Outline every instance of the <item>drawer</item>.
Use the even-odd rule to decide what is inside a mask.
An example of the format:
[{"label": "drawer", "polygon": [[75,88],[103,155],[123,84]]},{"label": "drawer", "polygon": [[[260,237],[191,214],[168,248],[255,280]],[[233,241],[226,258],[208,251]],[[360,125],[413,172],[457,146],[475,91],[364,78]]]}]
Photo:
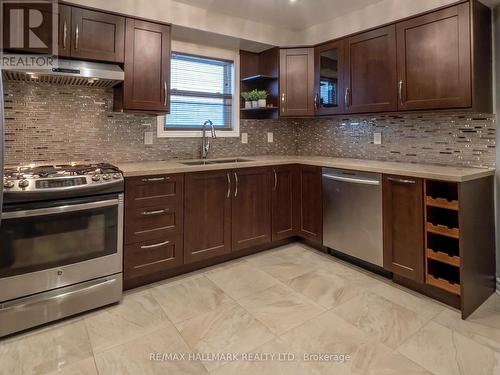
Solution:
[{"label": "drawer", "polygon": [[177,234],[182,232],[182,209],[170,208],[163,206],[154,206],[150,207],[127,207],[126,211],[125,240],[126,244],[158,239],[170,235]]},{"label": "drawer", "polygon": [[126,178],[126,191],[127,205],[131,206],[144,207],[151,205],[163,204],[168,205],[175,205],[177,202],[182,201],[184,176],[182,174],[178,174],[174,175],[160,175]]},{"label": "drawer", "polygon": [[153,274],[179,266],[183,264],[183,252],[182,235],[176,235],[172,236],[167,236],[156,240],[143,242],[125,246],[124,251],[124,273],[125,279],[130,279]]}]

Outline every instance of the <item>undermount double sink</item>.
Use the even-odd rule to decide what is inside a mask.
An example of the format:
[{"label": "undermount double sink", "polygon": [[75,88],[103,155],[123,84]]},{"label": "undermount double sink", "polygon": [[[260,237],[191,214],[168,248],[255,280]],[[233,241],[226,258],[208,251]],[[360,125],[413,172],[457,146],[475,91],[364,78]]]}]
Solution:
[{"label": "undermount double sink", "polygon": [[220,164],[237,163],[250,162],[254,160],[235,158],[232,159],[208,160],[201,160],[182,162],[181,164],[190,166],[207,165]]}]

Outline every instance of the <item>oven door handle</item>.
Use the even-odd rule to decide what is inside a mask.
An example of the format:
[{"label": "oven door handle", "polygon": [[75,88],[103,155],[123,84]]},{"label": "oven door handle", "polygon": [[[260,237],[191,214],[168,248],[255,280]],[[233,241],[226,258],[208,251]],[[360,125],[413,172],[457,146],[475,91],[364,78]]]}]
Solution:
[{"label": "oven door handle", "polygon": [[66,213],[98,208],[114,206],[118,206],[120,202],[119,199],[113,199],[109,200],[93,202],[80,204],[59,206],[57,207],[45,208],[29,210],[22,211],[2,212],[2,219],[13,219],[18,218],[33,217],[45,215]]}]

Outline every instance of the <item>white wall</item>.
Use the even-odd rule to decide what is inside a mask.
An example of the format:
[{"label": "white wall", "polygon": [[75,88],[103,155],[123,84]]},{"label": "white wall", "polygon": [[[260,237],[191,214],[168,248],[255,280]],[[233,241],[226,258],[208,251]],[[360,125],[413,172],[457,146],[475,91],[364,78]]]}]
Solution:
[{"label": "white wall", "polygon": [[294,34],[292,31],[286,29],[216,13],[170,0],[70,0],[71,3],[78,4],[101,9],[169,23],[180,26],[224,35],[241,39],[245,39],[272,45],[288,45]]},{"label": "white wall", "polygon": [[322,24],[317,25],[301,31],[295,31],[266,24],[260,23],[209,11],[170,0],[69,0],[73,3],[170,23],[180,26],[223,35],[230,37],[249,40],[271,45],[282,46],[304,45],[315,44],[331,39],[379,25],[387,23],[444,5],[455,2],[455,0],[385,0]]},{"label": "white wall", "polygon": [[454,0],[385,0],[372,5],[331,20],[331,21],[313,26],[303,31],[297,32],[294,38],[298,45],[318,44],[326,40],[333,39],[391,22],[436,8],[445,5],[457,2]]}]

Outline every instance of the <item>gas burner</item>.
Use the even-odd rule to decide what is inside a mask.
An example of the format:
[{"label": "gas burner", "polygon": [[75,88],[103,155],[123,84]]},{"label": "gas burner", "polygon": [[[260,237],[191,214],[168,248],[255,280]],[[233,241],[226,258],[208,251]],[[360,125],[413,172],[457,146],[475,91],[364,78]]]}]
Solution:
[{"label": "gas burner", "polygon": [[23,166],[5,169],[3,183],[6,201],[24,201],[46,199],[55,199],[58,197],[69,197],[84,196],[118,190],[123,191],[124,180],[121,171],[116,167],[110,164],[104,163],[97,163],[93,164],[64,164],[29,166]]}]

